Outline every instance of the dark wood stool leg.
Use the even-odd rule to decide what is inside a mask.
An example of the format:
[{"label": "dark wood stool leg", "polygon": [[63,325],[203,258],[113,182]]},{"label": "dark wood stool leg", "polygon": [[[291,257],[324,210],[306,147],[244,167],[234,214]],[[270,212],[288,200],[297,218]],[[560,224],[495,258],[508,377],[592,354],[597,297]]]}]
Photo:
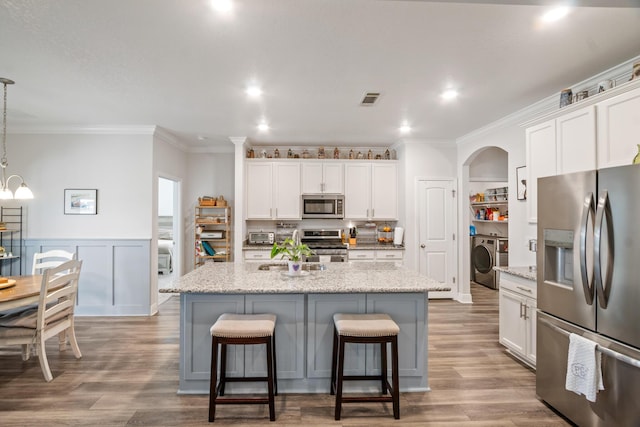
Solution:
[{"label": "dark wood stool leg", "polygon": [[392,373],[393,410],[395,419],[400,419],[399,388],[399,373],[398,350],[398,336],[393,336],[391,341],[392,359]]},{"label": "dark wood stool leg", "polygon": [[343,390],[344,368],[345,342],[344,337],[338,337],[339,347],[339,351],[337,365],[336,404],[335,402],[335,420],[340,420],[341,415],[342,399]]},{"label": "dark wood stool leg", "polygon": [[331,374],[330,395],[335,395],[336,377],[336,365],[337,361],[338,343],[338,335],[336,330],[334,326],[333,341],[332,353]]},{"label": "dark wood stool leg", "polygon": [[268,395],[269,415],[270,421],[275,421],[275,415],[274,392],[274,369],[273,352],[272,339],[271,337],[266,340],[267,360],[267,367],[268,389]]},{"label": "dark wood stool leg", "polygon": [[220,377],[220,386],[219,395],[223,397],[225,392],[226,378],[226,373],[227,351],[227,344],[221,343]]},{"label": "dark wood stool leg", "polygon": [[271,339],[272,340],[273,354],[273,371],[274,391],[274,395],[277,396],[278,395],[277,376],[277,364],[276,353],[277,355],[276,348],[276,344],[275,329]]},{"label": "dark wood stool leg", "polygon": [[209,422],[214,422],[215,414],[215,409],[217,394],[217,361],[218,345],[216,337],[212,337],[211,362],[210,386],[209,409]]},{"label": "dark wood stool leg", "polygon": [[388,377],[387,370],[387,342],[380,343],[381,361],[381,382],[382,394],[385,395],[387,394],[387,375]]}]

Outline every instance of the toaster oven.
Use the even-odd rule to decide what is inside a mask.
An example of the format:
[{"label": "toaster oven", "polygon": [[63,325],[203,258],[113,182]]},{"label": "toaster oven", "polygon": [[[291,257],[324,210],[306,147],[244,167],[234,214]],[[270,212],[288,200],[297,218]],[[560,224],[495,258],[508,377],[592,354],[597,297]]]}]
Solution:
[{"label": "toaster oven", "polygon": [[248,244],[258,244],[273,245],[275,238],[275,232],[265,232],[262,231],[258,232],[248,232]]}]

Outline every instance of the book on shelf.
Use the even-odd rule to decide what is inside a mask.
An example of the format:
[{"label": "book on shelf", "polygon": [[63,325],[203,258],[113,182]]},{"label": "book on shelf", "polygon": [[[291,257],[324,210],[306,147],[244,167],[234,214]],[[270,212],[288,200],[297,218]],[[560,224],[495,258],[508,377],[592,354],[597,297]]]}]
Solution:
[{"label": "book on shelf", "polygon": [[208,242],[204,241],[201,241],[202,245],[205,251],[208,256],[212,256],[216,254],[215,250],[213,248]]}]

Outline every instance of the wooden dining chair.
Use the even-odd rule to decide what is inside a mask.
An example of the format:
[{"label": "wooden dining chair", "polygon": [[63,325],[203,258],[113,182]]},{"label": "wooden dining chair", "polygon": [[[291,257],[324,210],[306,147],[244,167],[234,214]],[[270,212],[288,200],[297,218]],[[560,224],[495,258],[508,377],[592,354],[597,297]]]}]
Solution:
[{"label": "wooden dining chair", "polygon": [[[75,335],[74,324],[74,310],[82,261],[76,260],[70,260],[59,265],[45,270],[43,275],[39,301],[37,307],[30,307],[0,318],[0,345],[18,345],[27,346],[31,344],[35,345],[44,377],[47,382],[53,379],[47,358],[45,342],[50,338],[58,335],[64,332],[69,338],[71,348],[76,358],[82,357]],[[23,352],[23,359],[27,360],[30,356],[30,352]]]},{"label": "wooden dining chair", "polygon": [[45,252],[35,253],[33,256],[32,274],[34,275],[43,273],[44,269],[46,269],[57,266],[68,260],[76,259],[76,254],[62,250],[51,250]]}]

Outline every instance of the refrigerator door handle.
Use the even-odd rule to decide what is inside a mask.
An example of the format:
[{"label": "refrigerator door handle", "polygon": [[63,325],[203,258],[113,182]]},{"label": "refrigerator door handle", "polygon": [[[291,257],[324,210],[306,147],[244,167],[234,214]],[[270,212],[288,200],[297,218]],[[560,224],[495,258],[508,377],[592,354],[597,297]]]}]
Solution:
[{"label": "refrigerator door handle", "polygon": [[[596,226],[594,232],[594,269],[596,290],[599,304],[602,309],[606,309],[608,304],[608,298],[613,270],[614,254],[612,220],[610,205],[607,190],[603,190],[600,194],[598,204],[596,216]],[[607,250],[609,251],[607,259],[607,263],[605,272],[606,276],[603,281],[602,274],[602,260],[601,256],[602,234],[603,221],[606,216],[608,242],[607,243]]]},{"label": "refrigerator door handle", "polygon": [[594,297],[593,284],[593,274],[590,278],[587,269],[587,243],[589,220],[591,218],[591,229],[594,229],[595,205],[594,194],[591,192],[585,196],[580,226],[580,267],[583,289],[587,305],[592,305]]}]

